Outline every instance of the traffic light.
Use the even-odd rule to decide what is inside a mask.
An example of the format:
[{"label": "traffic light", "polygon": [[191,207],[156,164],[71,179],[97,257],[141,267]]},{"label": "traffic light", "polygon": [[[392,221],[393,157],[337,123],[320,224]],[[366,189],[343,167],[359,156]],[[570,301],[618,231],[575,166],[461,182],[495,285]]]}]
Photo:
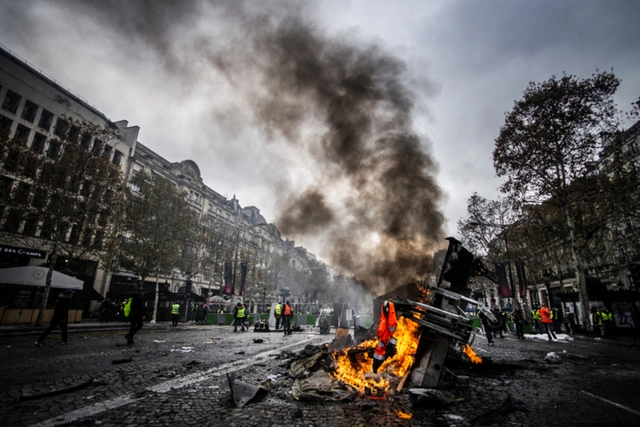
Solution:
[{"label": "traffic light", "polygon": [[186,294],[190,294],[192,291],[192,283],[191,279],[187,279],[185,283],[185,292]]}]

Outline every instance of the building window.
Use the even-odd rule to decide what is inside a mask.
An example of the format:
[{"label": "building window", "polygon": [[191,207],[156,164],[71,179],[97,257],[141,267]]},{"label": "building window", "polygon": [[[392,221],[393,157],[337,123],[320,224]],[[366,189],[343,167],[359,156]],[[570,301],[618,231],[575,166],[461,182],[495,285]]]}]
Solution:
[{"label": "building window", "polygon": [[94,142],[93,148],[92,150],[92,154],[96,156],[100,154],[102,148],[103,142],[98,139],[97,138]]},{"label": "building window", "polygon": [[40,233],[40,237],[46,239],[51,239],[53,234],[53,224],[52,220],[48,220],[43,223],[42,228]]},{"label": "building window", "polygon": [[9,209],[4,225],[3,229],[8,232],[17,233],[23,220],[23,213],[22,215],[23,209]]},{"label": "building window", "polygon": [[46,142],[46,136],[42,134],[36,132],[33,139],[31,146],[31,149],[35,152],[39,154],[45,153],[44,152],[44,150]]},{"label": "building window", "polygon": [[74,143],[72,144],[77,144],[79,140],[81,130],[79,126],[74,125],[70,127],[68,138],[69,142]]},{"label": "building window", "polygon": [[117,150],[115,150],[115,151],[112,162],[115,165],[120,165],[123,155],[123,153]]},{"label": "building window", "polygon": [[636,155],[638,152],[638,147],[636,142],[634,141],[632,141],[628,146],[628,150],[631,154]]},{"label": "building window", "polygon": [[89,149],[91,145],[92,136],[90,132],[86,132],[82,135],[81,144],[80,142],[81,147],[87,150],[89,150]]},{"label": "building window", "polygon": [[21,100],[21,96],[15,92],[11,90],[7,90],[5,98],[3,102],[2,109],[6,110],[12,113],[12,114],[16,114]]},{"label": "building window", "polygon": [[16,129],[14,136],[14,139],[26,143],[30,135],[31,129],[23,125],[19,124]]},{"label": "building window", "polygon": [[13,186],[14,180],[11,179],[3,176],[4,177],[0,177],[0,198],[1,200],[5,200],[9,199],[11,192]]},{"label": "building window", "polygon": [[35,236],[38,228],[39,220],[35,218],[31,218],[27,219],[24,226],[23,233],[25,235],[31,236]]},{"label": "building window", "polygon": [[4,136],[8,137],[9,133],[10,134],[13,121],[7,117],[0,115],[0,136]]},{"label": "building window", "polygon": [[64,138],[66,135],[69,128],[69,122],[66,120],[62,118],[58,118],[54,129],[54,134],[62,138]]},{"label": "building window", "polygon": [[105,144],[103,154],[109,158],[113,150],[113,148],[111,145],[107,144]]},{"label": "building window", "polygon": [[25,104],[22,111],[21,118],[31,123],[33,123],[35,119],[38,109],[38,105],[28,100],[26,100]]},{"label": "building window", "polygon": [[38,127],[47,131],[49,131],[50,130],[54,115],[52,113],[45,109],[43,109],[38,123]]},{"label": "building window", "polygon": [[57,159],[60,153],[61,149],[61,145],[59,141],[55,140],[51,140],[49,143],[49,148],[47,152],[47,156],[51,159]]}]

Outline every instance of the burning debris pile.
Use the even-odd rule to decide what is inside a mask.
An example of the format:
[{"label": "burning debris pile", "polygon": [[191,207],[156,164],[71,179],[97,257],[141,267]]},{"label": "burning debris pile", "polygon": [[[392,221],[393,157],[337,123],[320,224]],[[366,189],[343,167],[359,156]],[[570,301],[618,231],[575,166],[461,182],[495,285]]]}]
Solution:
[{"label": "burning debris pile", "polygon": [[[472,364],[482,363],[482,359],[471,348],[474,336],[473,320],[466,315],[461,305],[473,304],[489,316],[490,312],[478,302],[463,295],[468,294],[467,283],[471,275],[489,274],[457,240],[449,238],[449,246],[437,287],[428,287],[421,283],[412,283],[376,299],[373,306],[378,309],[374,316],[379,319],[377,330],[378,339],[368,339],[349,347],[328,349],[326,355],[331,358],[331,364],[324,363],[324,368],[335,381],[358,395],[373,399],[384,398],[387,394],[400,392],[406,382],[419,389],[431,389],[441,387],[446,371],[444,364],[451,349],[465,355]],[[319,360],[320,356],[312,356],[311,360]],[[448,284],[448,290],[444,286],[445,280]]]},{"label": "burning debris pile", "polygon": [[381,400],[401,392],[406,383],[412,386],[409,391],[413,402],[424,400],[425,396],[443,401],[449,400],[436,390],[442,386],[447,373],[455,377],[444,365],[448,356],[456,353],[459,359],[475,364],[482,363],[482,359],[476,355],[471,346],[474,336],[473,319],[466,315],[461,305],[472,304],[491,315],[480,303],[455,291],[465,291],[474,257],[454,239],[450,239],[450,245],[438,284],[448,281],[449,286],[429,287],[417,282],[409,284],[374,300],[374,318],[380,319],[359,342],[354,343],[346,329],[338,329],[333,343],[320,347],[308,346],[303,352],[288,363],[289,377],[293,379],[292,394],[296,400],[312,400],[316,399],[337,401],[350,400],[359,397],[376,400]]}]

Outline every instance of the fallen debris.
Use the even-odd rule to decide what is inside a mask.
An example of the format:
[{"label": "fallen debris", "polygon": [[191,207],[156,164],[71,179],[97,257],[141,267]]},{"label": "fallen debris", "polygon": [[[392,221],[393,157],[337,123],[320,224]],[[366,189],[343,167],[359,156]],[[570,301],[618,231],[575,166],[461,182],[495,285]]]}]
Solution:
[{"label": "fallen debris", "polygon": [[130,358],[123,358],[125,359],[120,359],[114,360],[113,359],[112,364],[120,364],[133,362],[131,361],[134,359]]},{"label": "fallen debris", "polygon": [[20,400],[30,400],[37,399],[70,392],[82,389],[94,383],[94,379],[90,379],[82,383],[72,386],[55,390],[50,391],[36,394],[23,394],[20,396]]},{"label": "fallen debris", "polygon": [[559,363],[561,362],[561,358],[560,357],[557,353],[553,352],[549,352],[551,353],[547,353],[544,359],[546,361],[553,364],[555,363]]},{"label": "fallen debris", "polygon": [[257,396],[260,392],[268,392],[262,387],[253,385],[240,381],[236,380],[236,373],[228,373],[227,377],[230,388],[232,400],[237,408],[241,408]]}]

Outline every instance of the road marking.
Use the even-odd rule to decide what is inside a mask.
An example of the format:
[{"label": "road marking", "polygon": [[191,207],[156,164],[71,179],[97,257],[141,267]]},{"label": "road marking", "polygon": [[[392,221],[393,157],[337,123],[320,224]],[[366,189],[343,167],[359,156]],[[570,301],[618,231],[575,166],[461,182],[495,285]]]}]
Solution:
[{"label": "road marking", "polygon": [[[227,363],[203,372],[196,373],[170,380],[144,389],[159,393],[165,393],[175,389],[178,389],[235,371],[248,367],[260,360],[271,355],[280,353],[284,350],[304,344],[310,341],[319,341],[317,335],[285,346],[272,350],[253,355],[242,361]],[[31,425],[34,427],[52,427],[58,425],[71,423],[77,420],[94,416],[105,411],[143,400],[150,396],[144,396],[135,398],[128,395],[124,395],[110,400],[96,403],[90,407],[86,407]],[[327,338],[321,335],[322,341]]]},{"label": "road marking", "polygon": [[640,416],[640,412],[632,409],[623,405],[617,403],[604,398],[582,390],[580,391],[585,394],[594,398],[610,404],[619,408],[623,409],[636,415]]}]

